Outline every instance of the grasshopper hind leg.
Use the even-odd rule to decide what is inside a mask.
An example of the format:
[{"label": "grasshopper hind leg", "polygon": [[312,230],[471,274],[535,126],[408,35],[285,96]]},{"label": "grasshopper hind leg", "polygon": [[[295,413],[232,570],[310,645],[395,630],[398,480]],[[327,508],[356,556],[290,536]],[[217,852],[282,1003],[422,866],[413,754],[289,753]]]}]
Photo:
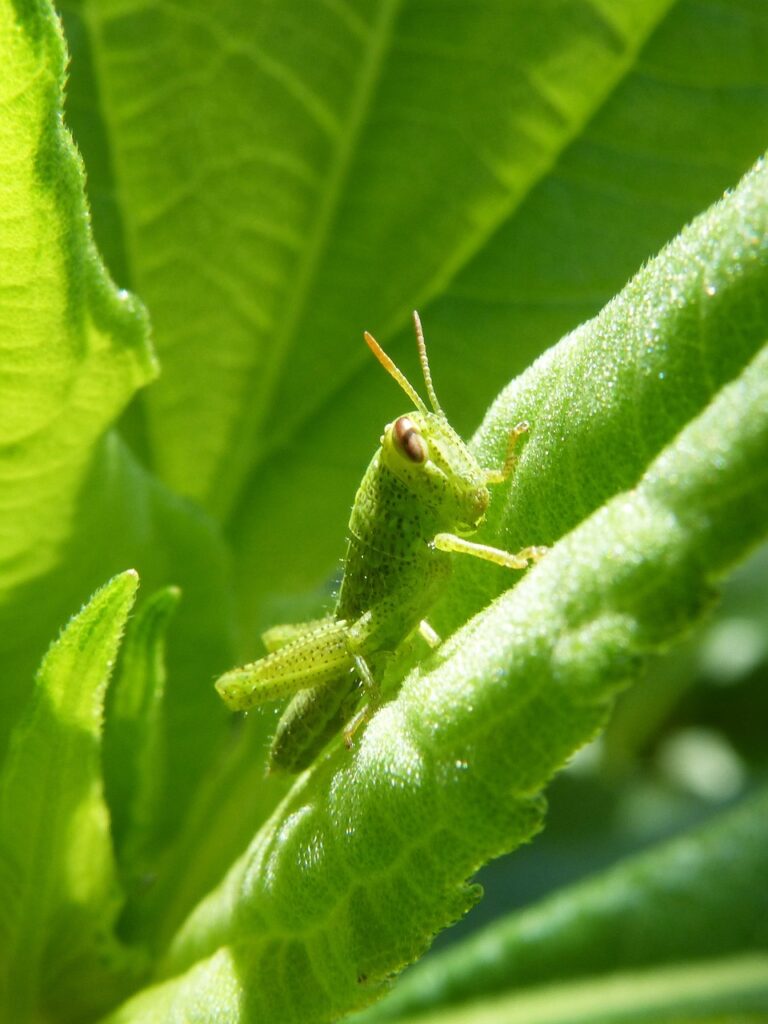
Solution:
[{"label": "grasshopper hind leg", "polygon": [[327,628],[335,622],[333,615],[329,615],[318,619],[295,623],[281,624],[274,626],[262,633],[261,638],[268,652],[271,653],[315,631]]},{"label": "grasshopper hind leg", "polygon": [[[366,659],[357,654],[352,656],[353,667],[326,682],[301,691],[293,698],[280,719],[270,750],[268,769],[296,773],[309,766],[326,745],[343,730],[345,745],[350,749],[355,732],[366,723],[381,702],[379,687]],[[362,695],[367,699],[362,709],[353,715]]]},{"label": "grasshopper hind leg", "polygon": [[354,671],[349,669],[334,680],[302,690],[293,697],[280,719],[269,751],[269,770],[296,773],[308,767],[331,739],[343,728],[359,699],[359,691],[355,683]]},{"label": "grasshopper hind leg", "polygon": [[220,696],[232,710],[245,711],[264,703],[292,696],[300,691],[320,687],[329,682],[341,679],[353,668],[354,663],[347,644],[348,628],[344,620],[327,619],[293,639],[287,640],[258,661],[230,670],[217,680],[215,686]]}]

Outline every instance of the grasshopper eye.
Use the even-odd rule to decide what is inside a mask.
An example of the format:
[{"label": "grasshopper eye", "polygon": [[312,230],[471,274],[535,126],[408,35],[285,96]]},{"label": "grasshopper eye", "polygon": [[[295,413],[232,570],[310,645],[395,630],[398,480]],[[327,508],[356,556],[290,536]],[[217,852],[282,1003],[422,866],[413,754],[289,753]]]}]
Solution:
[{"label": "grasshopper eye", "polygon": [[428,453],[426,442],[413,421],[408,416],[402,416],[393,424],[393,435],[397,446],[401,453],[413,462],[421,463],[426,460]]}]

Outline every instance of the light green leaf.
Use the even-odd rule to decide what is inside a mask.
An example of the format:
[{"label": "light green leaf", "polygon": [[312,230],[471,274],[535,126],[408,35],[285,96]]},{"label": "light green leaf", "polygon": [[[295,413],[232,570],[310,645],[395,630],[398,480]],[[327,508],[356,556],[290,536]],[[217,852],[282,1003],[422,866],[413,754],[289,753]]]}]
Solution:
[{"label": "light green leaf", "polygon": [[[25,644],[33,646],[20,673],[26,675],[39,658],[42,635],[35,635],[21,596],[61,564],[63,551],[74,532],[80,492],[93,469],[94,447],[137,388],[155,374],[143,309],[131,296],[114,288],[98,258],[89,233],[79,158],[60,120],[64,74],[64,50],[56,22],[44,5],[4,1],[0,6],[0,35],[3,57],[0,67],[0,144],[4,165],[0,205],[3,238],[0,247],[0,326],[4,363],[0,380],[0,473],[3,498],[0,507],[0,630],[4,655]],[[0,715],[5,730],[13,719],[12,708],[21,688],[7,664]]]},{"label": "light green leaf", "polygon": [[[611,448],[599,445],[606,365],[625,421],[631,423],[644,395],[686,394],[690,372],[695,390],[681,412],[660,413],[636,445],[643,460],[656,444],[657,456],[633,478],[607,477],[617,494],[563,538],[523,580],[474,617],[407,678],[399,695],[373,718],[353,755],[339,749],[300,780],[225,879],[188,919],[160,970],[178,977],[126,1007],[114,1020],[183,1020],[218,994],[221,1020],[327,1021],[373,998],[389,975],[424,950],[433,934],[471,906],[479,894],[463,882],[480,864],[527,839],[541,823],[542,805],[538,794],[553,772],[603,725],[614,692],[635,677],[640,657],[680,636],[710,600],[711,583],[764,536],[768,519],[768,355],[767,244],[768,170],[761,162],[730,196],[704,215],[640,274],[605,312],[559,346],[498,400],[478,440],[479,451],[503,450],[504,436],[522,412],[518,396],[564,388],[582,444],[611,465]],[[513,486],[541,491],[552,467],[523,460]],[[542,450],[554,448],[556,421],[544,420],[537,435]],[[596,368],[592,387],[578,388],[585,367]],[[503,501],[494,529],[510,521],[509,506]],[[555,509],[564,524],[575,512],[569,505]],[[724,337],[732,341],[727,357],[715,358]],[[659,376],[660,365],[672,372],[669,386]],[[615,412],[610,400],[605,403],[608,424]],[[706,388],[694,372],[703,363]]]},{"label": "light green leaf", "polygon": [[768,923],[761,900],[755,898],[768,872],[768,790],[702,828],[617,865],[614,869],[563,891],[525,911],[494,923],[476,936],[414,967],[384,1002],[355,1018],[356,1023],[431,1019],[441,1007],[456,1012],[468,1004],[509,992],[519,998],[522,989],[615,970],[764,951],[768,944]]},{"label": "light green leaf", "polygon": [[83,169],[61,118],[66,59],[59,26],[49,3],[1,1],[0,6],[0,149],[4,165],[0,205],[0,337],[3,352],[0,379],[0,652],[4,682],[0,692],[0,752],[3,748],[51,633],[99,582],[128,565],[136,565],[149,588],[175,582],[186,588],[186,613],[171,639],[168,710],[171,732],[169,777],[174,787],[166,828],[179,818],[195,779],[190,753],[200,775],[224,731],[226,719],[207,683],[232,658],[227,557],[216,529],[206,517],[153,480],[112,428],[132,394],[156,374],[145,313],[137,301],[113,285],[94,247],[83,192]]},{"label": "light green leaf", "polygon": [[78,1021],[116,998],[137,966],[116,941],[112,932],[122,899],[113,859],[108,815],[101,779],[101,734],[104,696],[109,675],[138,583],[136,572],[129,571],[107,583],[69,623],[43,659],[28,708],[15,729],[0,782],[0,904],[0,1017],[9,1021],[39,1020],[50,1011],[62,1020]]}]

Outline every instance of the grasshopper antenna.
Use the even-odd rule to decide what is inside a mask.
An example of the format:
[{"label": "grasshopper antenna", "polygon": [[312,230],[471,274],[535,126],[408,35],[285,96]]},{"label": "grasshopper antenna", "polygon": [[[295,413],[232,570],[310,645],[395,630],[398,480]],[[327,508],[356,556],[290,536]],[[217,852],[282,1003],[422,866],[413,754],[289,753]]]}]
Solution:
[{"label": "grasshopper antenna", "polygon": [[[368,346],[378,361],[414,403],[418,410],[424,414],[428,413],[427,407],[408,380],[369,332],[365,331],[364,338]],[[431,390],[431,381],[427,387]]]},{"label": "grasshopper antenna", "polygon": [[432,405],[434,412],[441,416],[446,417],[437,398],[432,379],[426,351],[426,346],[422,326],[418,312],[414,310],[412,315],[415,330],[420,361],[427,390],[428,396]]}]

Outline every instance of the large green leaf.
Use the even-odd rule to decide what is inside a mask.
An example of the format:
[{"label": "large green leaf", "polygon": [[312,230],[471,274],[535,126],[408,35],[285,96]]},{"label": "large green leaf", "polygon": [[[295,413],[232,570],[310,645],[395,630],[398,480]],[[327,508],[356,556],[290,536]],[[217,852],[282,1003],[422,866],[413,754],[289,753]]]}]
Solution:
[{"label": "large green leaf", "polygon": [[[596,319],[565,340],[495,403],[477,442],[480,453],[503,450],[505,434],[523,411],[520,396],[548,396],[559,387],[573,417],[577,441],[613,466],[620,454],[629,478],[607,475],[609,489],[619,491],[568,534],[525,578],[473,618],[407,678],[399,695],[374,717],[352,756],[341,748],[300,779],[222,884],[194,912],[172,946],[160,972],[176,977],[127,1006],[114,1020],[174,1020],[214,1011],[227,1020],[326,1021],[374,997],[387,975],[420,954],[436,931],[470,906],[479,894],[464,881],[483,861],[526,840],[539,826],[543,809],[539,792],[556,768],[603,725],[614,692],[635,677],[640,657],[679,636],[709,603],[712,582],[764,536],[768,519],[768,348],[762,347],[768,334],[768,169],[762,161],[729,196],[686,230]],[[539,456],[523,460],[508,496],[560,485],[559,467],[542,459],[562,435],[560,419],[543,417],[537,435]],[[638,421],[645,389],[680,400]],[[515,520],[509,499],[490,529],[512,535],[531,524]],[[637,468],[621,449],[622,431],[609,428],[619,408]],[[571,502],[559,512],[562,521],[588,513]],[[462,609],[478,597],[460,582]],[[735,341],[722,359],[716,340]],[[545,523],[549,509],[544,506],[534,523]]]},{"label": "large green leaf", "polygon": [[[120,933],[162,952],[190,907],[220,878],[280,796],[280,783],[264,782],[261,745],[272,718],[254,715],[228,758],[215,762],[228,722],[209,681],[230,663],[234,625],[244,655],[255,649],[257,626],[325,603],[355,485],[385,422],[401,409],[401,398],[355,338],[371,327],[412,376],[412,341],[403,330],[411,304],[422,306],[441,398],[463,432],[475,423],[502,382],[545,345],[597,310],[665,240],[737,178],[766,144],[768,19],[762,0],[594,0],[436,5],[423,0],[218,1],[214,4],[71,0],[64,4],[72,48],[70,115],[87,164],[97,240],[114,275],[148,302],[164,369],[162,384],[120,412],[154,371],[141,307],[111,284],[90,239],[79,160],[61,125],[64,48],[49,4],[40,0],[0,0],[0,128],[5,163],[0,201],[0,405],[0,646],[3,662],[0,744],[6,738],[49,636],[101,579],[135,564],[149,589],[178,583],[185,593],[169,633],[164,711],[116,717],[109,792],[124,879],[154,887],[132,889]],[[538,569],[429,660],[371,727],[353,760],[338,752],[297,789],[175,941],[157,976],[169,982],[123,1014],[235,1019],[325,1018],[372,998],[382,977],[415,955],[472,895],[462,882],[479,862],[525,837],[538,823],[536,793],[563,758],[600,724],[605,695],[632,673],[636,657],[677,635],[707,600],[708,584],[764,530],[764,363],[748,367],[766,340],[765,187],[763,170],[642,274],[618,301],[500,397],[475,442],[483,461],[497,463],[508,427],[526,414],[534,427],[514,482],[496,493],[485,536],[509,546],[567,537]],[[45,985],[60,1017],[117,997],[117,974],[77,954]],[[460,567],[434,619],[445,637],[507,588],[513,578],[491,566]],[[163,670],[152,656],[151,604],[137,623],[138,658],[126,660],[123,695],[160,694]],[[394,860],[390,815],[434,824],[413,864]],[[39,956],[15,945],[25,1011]],[[722,965],[723,990],[749,984],[749,965]],[[264,861],[275,871],[243,886],[245,866]],[[445,822],[462,833],[456,843],[440,839]],[[32,897],[32,923],[45,918]]]},{"label": "large green leaf", "polygon": [[[421,0],[357,0],[308,6],[300,0],[132,5],[119,0],[61,0],[75,60],[71,69],[69,115],[87,162],[97,237],[120,281],[139,290],[151,312],[164,375],[125,425],[135,450],[168,481],[226,517],[237,587],[235,614],[241,660],[258,653],[258,628],[289,618],[310,617],[328,603],[351,500],[384,423],[400,410],[401,399],[363,348],[361,330],[372,329],[411,373],[414,365],[408,315],[413,304],[421,305],[442,402],[462,432],[472,430],[498,388],[557,336],[598,311],[642,262],[743,173],[765,146],[763,126],[768,120],[768,21],[763,0],[645,0],[540,4],[487,1],[446,7]],[[195,658],[202,638],[221,636],[221,627],[202,629],[211,568],[196,563],[200,542],[169,561],[171,573],[145,578],[149,587],[180,582],[186,595],[170,637],[169,715],[174,778],[187,785],[183,758],[212,741],[210,696],[203,682],[222,664],[221,645]],[[256,817],[265,804],[260,769],[267,718],[250,723],[251,743],[223,772],[224,800],[205,782],[189,828],[212,880],[243,841],[246,803]],[[171,885],[190,880],[168,863]]]},{"label": "large green leaf", "polygon": [[[328,368],[361,364],[362,351],[350,351],[349,327],[365,324],[389,329],[415,301],[430,298],[485,240],[553,161],[627,69],[648,33],[670,6],[670,0],[634,0],[621,6],[578,0],[569,18],[531,2],[453,5],[436,18],[431,4],[377,0],[315,8],[310,20],[302,3],[152,5],[139,8],[85,0],[75,6],[88,28],[109,120],[107,129],[122,201],[131,283],[151,305],[165,376],[147,397],[147,424],[152,455],[163,478],[219,511],[230,509],[257,454],[272,448],[337,388]],[[365,266],[365,253],[377,262],[375,277]]]},{"label": "large green leaf", "polygon": [[[384,406],[360,404],[371,433],[348,434],[341,452],[327,423],[330,406],[355,396],[354,375],[367,358],[356,339],[365,325],[387,337],[406,322],[411,304],[433,302],[435,324],[452,345],[442,374],[449,399],[461,395],[461,427],[471,426],[494,391],[492,383],[607,300],[638,264],[745,169],[763,147],[759,124],[768,100],[765,66],[758,56],[768,27],[760,0],[743,0],[724,6],[667,0],[543,5],[483,3],[436,13],[428,2],[379,0],[315,8],[309,20],[303,3],[279,3],[125,7],[120,1],[63,3],[80,60],[73,69],[72,116],[90,163],[94,197],[120,204],[119,227],[111,214],[97,221],[105,249],[150,304],[165,375],[149,400],[147,451],[167,480],[219,509],[231,506],[251,467],[256,466],[241,519],[246,549],[281,550],[303,585],[328,567],[369,439],[377,437]],[[316,558],[303,572],[291,550],[303,504],[306,461],[319,458],[325,484],[314,516],[318,534],[301,545]],[[253,554],[255,572],[243,576],[245,591],[260,587],[264,564]],[[469,366],[458,341],[469,335],[483,341]]]},{"label": "large green leaf", "polygon": [[51,7],[38,3],[0,3],[0,129],[4,166],[0,205],[0,336],[3,344],[0,383],[0,653],[3,663],[3,685],[0,691],[0,750],[50,635],[101,579],[134,564],[151,587],[173,581],[185,589],[185,613],[171,637],[172,683],[169,688],[170,774],[175,790],[168,821],[184,807],[184,793],[195,786],[190,761],[205,769],[205,755],[218,741],[225,722],[208,682],[231,658],[226,556],[215,529],[205,516],[152,480],[111,427],[134,392],[156,374],[143,307],[112,283],[93,244],[84,197],[82,164],[61,121],[65,61],[63,41]]},{"label": "large green leaf", "polygon": [[[65,549],[77,527],[78,500],[93,468],[97,441],[137,388],[154,374],[143,309],[129,295],[116,291],[100,263],[89,234],[79,159],[60,121],[64,67],[63,45],[55,22],[34,4],[0,4],[0,145],[4,166],[0,205],[2,228],[0,309],[3,361],[0,383],[0,473],[2,481],[0,512],[0,634],[5,665],[0,712],[3,733],[8,727],[23,684],[27,686],[47,640],[72,606],[72,594],[45,595],[49,579],[68,557]],[[26,595],[34,590],[37,618],[30,616]],[[47,623],[40,623],[46,603],[56,608]]]}]

